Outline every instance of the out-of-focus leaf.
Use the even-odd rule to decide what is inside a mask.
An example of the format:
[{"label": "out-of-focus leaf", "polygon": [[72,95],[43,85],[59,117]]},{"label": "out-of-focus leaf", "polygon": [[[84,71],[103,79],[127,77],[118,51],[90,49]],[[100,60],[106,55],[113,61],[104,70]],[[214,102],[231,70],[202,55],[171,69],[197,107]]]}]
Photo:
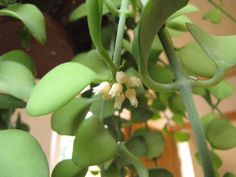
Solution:
[{"label": "out-of-focus leaf", "polygon": [[23,65],[19,63],[11,61],[0,61],[0,90],[1,90],[13,96],[24,100],[28,100],[33,88],[34,88],[35,84],[34,77],[30,71]]},{"label": "out-of-focus leaf", "polygon": [[212,23],[215,24],[219,24],[221,21],[222,17],[222,13],[219,8],[213,8],[213,9],[207,12],[203,17],[204,20],[208,20]]},{"label": "out-of-focus leaf", "polygon": [[[213,167],[215,170],[219,169],[222,165],[223,163],[221,159],[214,151],[210,151],[211,160],[213,165]],[[201,164],[201,162],[200,158],[199,153],[196,153],[195,156],[198,162]]]},{"label": "out-of-focus leaf", "polygon": [[0,15],[8,16],[19,19],[28,29],[32,35],[40,44],[44,44],[46,42],[46,38],[45,21],[43,14],[40,11],[35,5],[31,4],[19,4],[17,3],[7,7],[0,10]]},{"label": "out-of-focus leaf", "polygon": [[205,132],[208,126],[214,119],[218,118],[218,116],[212,113],[207,113],[209,114],[204,115],[201,119],[202,124],[205,130]]},{"label": "out-of-focus leaf", "polygon": [[87,168],[82,169],[80,168],[76,165],[74,163],[72,160],[64,160],[62,161],[61,161],[57,164],[53,170],[52,175],[52,177],[85,177],[85,176],[87,172]]},{"label": "out-of-focus leaf", "polygon": [[146,129],[140,129],[134,133],[134,136],[139,136],[143,137],[146,142],[147,146],[147,151],[145,155],[146,156],[149,158],[159,158],[162,154],[164,150],[165,142],[163,136],[160,132],[152,132]]},{"label": "out-of-focus leaf", "polygon": [[217,149],[230,149],[236,146],[236,129],[229,120],[221,119],[217,118],[219,119],[214,119],[208,126],[206,131],[206,135],[209,142],[212,146],[213,147]]},{"label": "out-of-focus leaf", "polygon": [[144,138],[140,136],[135,136],[133,137],[127,141],[126,146],[131,153],[138,157],[141,157],[146,155],[147,151],[147,144]]},{"label": "out-of-focus leaf", "polygon": [[236,63],[236,54],[235,50],[236,42],[236,35],[230,36],[214,36],[209,34],[203,30],[196,26],[192,24],[188,24],[187,27],[191,34],[199,44],[209,56],[219,67],[227,69],[235,65]]},{"label": "out-of-focus leaf", "polygon": [[221,100],[225,99],[229,97],[233,94],[235,90],[234,86],[227,81],[225,80],[222,81],[218,84],[214,86],[209,89],[212,94],[218,99]]},{"label": "out-of-focus leaf", "polygon": [[179,16],[173,19],[168,21],[167,25],[168,27],[178,31],[187,31],[186,23],[190,23],[191,21],[187,16],[183,15],[182,15],[180,16]]},{"label": "out-of-focus leaf", "polygon": [[175,140],[179,142],[184,142],[189,140],[190,138],[190,134],[188,132],[178,131],[180,132],[175,132],[174,135]]},{"label": "out-of-focus leaf", "polygon": [[81,64],[86,66],[95,72],[97,76],[97,82],[105,81],[109,80],[113,77],[112,74],[111,70],[108,68],[106,64],[102,58],[102,56],[95,50],[91,50],[91,51],[85,54],[80,54],[76,56],[72,59],[73,62],[77,62]]},{"label": "out-of-focus leaf", "polygon": [[15,130],[4,130],[0,131],[0,154],[1,162],[0,160],[1,172],[1,177],[49,177],[49,169],[47,160],[45,155],[38,142],[29,134],[23,131],[19,130]]},{"label": "out-of-focus leaf", "polygon": [[24,52],[20,50],[13,50],[11,51],[6,53],[0,56],[0,61],[13,61],[21,64],[28,68],[33,74],[34,76],[36,73],[35,66],[31,57]]},{"label": "out-of-focus leaf", "polygon": [[23,108],[27,105],[26,104],[24,101],[14,97],[13,96],[1,93],[0,94],[0,108],[2,109],[17,108]]},{"label": "out-of-focus leaf", "polygon": [[165,169],[161,168],[156,168],[158,169],[153,169],[149,170],[149,177],[174,177],[172,174],[172,173]]}]

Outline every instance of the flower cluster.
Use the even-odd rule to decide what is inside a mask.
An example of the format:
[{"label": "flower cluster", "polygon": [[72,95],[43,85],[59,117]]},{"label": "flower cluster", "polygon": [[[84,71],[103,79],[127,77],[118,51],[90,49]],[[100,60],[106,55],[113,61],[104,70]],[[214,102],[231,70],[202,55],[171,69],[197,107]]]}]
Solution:
[{"label": "flower cluster", "polygon": [[139,87],[142,83],[140,79],[136,77],[132,76],[129,76],[125,73],[121,71],[116,73],[116,82],[112,84],[111,84],[108,82],[103,82],[99,85],[93,88],[93,93],[95,93],[95,95],[99,94],[103,94],[103,98],[104,100],[108,100],[114,98],[115,98],[115,102],[114,107],[121,110],[122,104],[124,102],[125,98],[128,98],[132,106],[137,107],[138,105],[138,101],[136,97],[136,92],[134,88],[137,87]]}]

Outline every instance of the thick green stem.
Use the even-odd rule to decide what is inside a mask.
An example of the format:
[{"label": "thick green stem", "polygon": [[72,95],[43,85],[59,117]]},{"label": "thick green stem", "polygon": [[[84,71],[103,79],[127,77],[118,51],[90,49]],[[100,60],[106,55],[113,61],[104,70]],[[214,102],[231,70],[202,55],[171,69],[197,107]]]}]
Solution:
[{"label": "thick green stem", "polygon": [[218,66],[216,73],[211,79],[205,80],[199,80],[193,81],[193,86],[199,86],[197,87],[207,88],[211,86],[213,86],[220,82],[224,77],[226,72],[226,68],[222,67],[220,67]]},{"label": "thick green stem", "polygon": [[148,171],[145,167],[136,156],[135,156],[130,152],[129,151],[122,142],[121,144],[120,142],[119,146],[120,154],[126,158],[135,168],[139,176],[140,177],[149,177],[149,175]]},{"label": "thick green stem", "polygon": [[167,30],[163,27],[158,34],[162,43],[164,49],[172,67],[175,73],[178,86],[182,98],[188,115],[188,117],[191,122],[196,140],[203,168],[204,174],[205,177],[215,177],[214,172],[211,161],[209,151],[207,145],[204,131],[195,106],[192,95],[192,88],[191,81],[184,73],[182,68],[177,59],[173,46],[172,41],[169,35]]},{"label": "thick green stem", "polygon": [[128,8],[128,4],[129,0],[122,0],[120,12],[120,16],[118,26],[117,34],[116,38],[115,49],[114,54],[113,61],[116,67],[119,67],[120,65],[121,52],[122,48],[122,43],[124,34],[126,18]]}]

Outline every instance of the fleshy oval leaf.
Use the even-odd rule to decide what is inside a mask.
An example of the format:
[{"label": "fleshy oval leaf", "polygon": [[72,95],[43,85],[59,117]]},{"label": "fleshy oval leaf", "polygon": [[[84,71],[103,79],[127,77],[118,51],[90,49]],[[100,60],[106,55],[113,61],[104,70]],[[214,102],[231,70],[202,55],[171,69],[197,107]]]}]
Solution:
[{"label": "fleshy oval leaf", "polygon": [[72,59],[73,62],[77,62],[81,64],[86,66],[92,70],[97,74],[97,78],[98,78],[97,82],[106,81],[111,80],[113,76],[111,71],[107,66],[102,57],[97,50],[92,50],[87,53],[83,53],[76,56]]},{"label": "fleshy oval leaf", "polygon": [[192,74],[197,76],[208,77],[210,77],[209,78],[214,76],[216,72],[216,65],[211,59],[205,52],[196,42],[193,42],[186,45],[182,48],[181,49],[179,53],[181,63],[186,70]]},{"label": "fleshy oval leaf", "polygon": [[195,39],[197,42],[209,56],[216,64],[227,69],[235,65],[236,63],[236,54],[235,50],[236,44],[236,35],[230,36],[216,36],[209,34],[205,31],[195,25],[191,24],[188,24],[187,27],[191,34]]},{"label": "fleshy oval leaf", "polygon": [[40,11],[35,5],[31,4],[19,4],[17,3],[7,7],[0,10],[0,15],[8,16],[19,19],[28,29],[32,35],[40,44],[44,44],[46,41],[46,33],[45,20],[43,15]]},{"label": "fleshy oval leaf", "polygon": [[64,160],[62,161],[61,161],[57,164],[53,170],[52,175],[52,177],[83,177],[85,176],[87,172],[87,168],[83,169],[82,169],[75,165],[73,161],[71,160]]},{"label": "fleshy oval leaf", "polygon": [[23,51],[19,50],[13,50],[11,51],[6,53],[0,56],[0,61],[13,61],[21,64],[28,68],[33,74],[34,76],[36,72],[35,70],[35,66],[32,60],[32,58]]},{"label": "fleshy oval leaf", "polygon": [[47,114],[52,112],[58,109],[74,98],[77,95],[87,86],[93,82],[96,78],[96,74],[91,70],[85,66],[78,63],[73,62],[70,62],[59,65],[45,75],[36,86],[33,91],[27,105],[27,110],[30,116],[37,116]]},{"label": "fleshy oval leaf", "polygon": [[93,165],[97,165],[107,161],[114,157],[117,151],[118,147],[116,142],[114,139],[104,127],[103,123],[96,117],[94,117],[94,116],[84,120],[78,129],[74,143],[73,154],[73,160],[77,165],[81,167],[85,167]]},{"label": "fleshy oval leaf", "polygon": [[18,176],[25,177],[49,177],[49,169],[47,160],[45,155],[38,142],[29,134],[25,132],[20,130],[16,130],[12,129],[13,130],[4,130],[0,131],[0,154],[1,162],[0,160],[1,173],[1,177],[20,177]]},{"label": "fleshy oval leaf", "polygon": [[234,147],[236,147],[236,128],[232,125],[230,121],[222,119],[217,118],[213,120],[212,120],[210,124],[208,126],[206,131],[206,135],[208,140],[213,147],[217,149],[222,149],[222,150],[226,149],[230,149]]},{"label": "fleshy oval leaf", "polygon": [[11,61],[0,61],[0,90],[1,90],[7,93],[16,97],[24,100],[28,100],[31,93],[35,85],[34,77],[30,70],[23,65],[19,63]]},{"label": "fleshy oval leaf", "polygon": [[0,109],[18,108],[24,108],[26,105],[27,104],[23,101],[10,95],[6,94],[0,93]]},{"label": "fleshy oval leaf", "polygon": [[84,119],[88,111],[90,106],[90,101],[87,99],[81,98],[78,98],[74,99],[53,113],[51,121],[52,129],[58,133],[62,135],[75,135],[76,131],[81,123]]}]

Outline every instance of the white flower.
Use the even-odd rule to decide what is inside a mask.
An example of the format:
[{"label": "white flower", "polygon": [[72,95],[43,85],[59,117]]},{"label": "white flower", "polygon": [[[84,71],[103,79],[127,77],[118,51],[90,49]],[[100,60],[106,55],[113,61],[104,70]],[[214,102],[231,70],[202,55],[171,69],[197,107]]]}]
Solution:
[{"label": "white flower", "polygon": [[151,89],[147,89],[149,90],[145,92],[145,96],[147,99],[147,103],[150,107],[152,105],[154,101],[157,97],[156,93],[152,90]]},{"label": "white flower", "polygon": [[119,72],[117,72],[116,75],[116,81],[121,84],[124,83],[126,83],[128,79],[128,78],[127,74],[121,71]]},{"label": "white flower", "polygon": [[125,95],[129,100],[131,104],[133,107],[137,107],[138,105],[138,101],[136,97],[136,91],[133,89],[128,89],[125,93]]},{"label": "white flower", "polygon": [[129,77],[127,82],[127,86],[131,88],[136,87],[138,87],[142,84],[141,79],[140,79],[136,77],[132,76],[130,77]]},{"label": "white flower", "polygon": [[108,82],[101,82],[103,83],[99,83],[101,84],[93,88],[93,93],[95,93],[95,95],[100,94],[100,93],[105,94],[109,92],[111,88],[110,83]]},{"label": "white flower", "polygon": [[118,109],[121,109],[122,105],[122,103],[123,103],[125,99],[125,95],[123,93],[115,97],[115,102],[114,107]]},{"label": "white flower", "polygon": [[117,96],[121,94],[123,90],[123,88],[122,84],[118,83],[114,83],[111,88],[109,92],[109,96],[110,94],[112,98],[113,97]]}]

